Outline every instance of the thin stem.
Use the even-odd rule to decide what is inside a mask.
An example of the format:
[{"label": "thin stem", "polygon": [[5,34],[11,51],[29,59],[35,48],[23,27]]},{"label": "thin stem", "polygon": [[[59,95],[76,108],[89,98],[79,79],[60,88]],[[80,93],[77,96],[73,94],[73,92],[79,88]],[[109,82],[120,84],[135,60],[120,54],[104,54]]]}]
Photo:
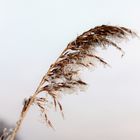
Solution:
[{"label": "thin stem", "polygon": [[[27,113],[29,110],[34,101],[35,98],[38,94],[40,89],[44,82],[44,76],[40,83],[38,87],[33,95],[33,96],[30,97],[30,101],[29,101],[27,106],[25,110],[21,112],[19,120],[17,122],[16,126],[13,131],[11,135],[10,140],[14,140],[16,136],[16,135],[18,132],[27,114]],[[24,110],[24,107],[23,108]]]},{"label": "thin stem", "polygon": [[[24,110],[24,111],[21,112],[19,120],[17,122],[16,126],[13,131],[11,135],[10,140],[14,140],[16,136],[16,135],[18,132],[27,114],[27,113],[29,110],[34,101],[35,97],[40,93],[40,89],[43,84],[44,84],[46,77],[46,76],[49,72],[51,68],[52,67],[50,67],[47,73],[42,79],[34,94],[30,97],[30,101],[28,102],[28,106],[27,104],[25,111],[24,109],[24,106],[22,110]],[[67,48],[61,53],[60,57],[63,53],[64,53]],[[57,62],[57,61],[59,58],[55,61]]]}]

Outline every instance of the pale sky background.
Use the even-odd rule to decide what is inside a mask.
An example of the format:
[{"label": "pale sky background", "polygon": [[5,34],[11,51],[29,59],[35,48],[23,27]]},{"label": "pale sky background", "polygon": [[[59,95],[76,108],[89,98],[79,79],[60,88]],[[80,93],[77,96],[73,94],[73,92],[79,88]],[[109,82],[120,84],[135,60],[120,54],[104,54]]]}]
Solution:
[{"label": "pale sky background", "polygon": [[[72,41],[76,36],[89,29],[95,26],[105,24],[118,25],[128,27],[140,34],[140,0],[134,0],[67,0],[1,0],[0,3],[0,118],[12,124],[14,124],[17,120],[22,106],[22,102],[25,97],[29,97],[35,90],[42,77],[47,71],[51,63],[53,63],[60,53],[66,46],[68,42]],[[124,43],[120,46],[124,46],[125,55],[121,60],[120,53],[114,49],[110,49],[107,51],[101,51],[102,56],[107,59],[112,67],[110,68],[104,68],[100,66],[92,73],[88,72],[85,76],[89,84],[88,90],[84,93],[77,95],[67,95],[62,97],[62,102],[65,114],[65,120],[62,119],[59,113],[53,113],[52,117],[52,121],[55,127],[56,131],[48,128],[43,124],[41,123],[39,113],[37,107],[32,107],[31,111],[29,112],[20,132],[20,135],[23,140],[75,140],[140,140],[140,57],[140,40],[134,39],[127,43]]]}]

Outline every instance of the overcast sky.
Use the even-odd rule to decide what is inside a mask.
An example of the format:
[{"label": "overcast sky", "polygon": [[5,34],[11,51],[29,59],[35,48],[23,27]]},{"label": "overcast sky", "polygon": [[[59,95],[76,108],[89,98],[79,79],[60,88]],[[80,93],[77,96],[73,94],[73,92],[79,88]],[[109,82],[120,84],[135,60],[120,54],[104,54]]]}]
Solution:
[{"label": "overcast sky", "polygon": [[[22,106],[22,102],[25,97],[29,97],[35,90],[42,77],[47,71],[51,63],[53,63],[60,53],[66,46],[72,40],[83,32],[95,26],[104,24],[125,26],[130,28],[140,34],[140,1],[138,0],[83,0],[39,0],[1,0],[0,3],[0,118],[10,123],[10,125],[15,123],[17,120]],[[140,140],[140,83],[140,53],[140,40],[134,39],[121,45],[125,51],[125,55],[122,59],[120,53],[114,49],[110,49],[106,51],[101,51],[100,53],[110,64],[112,68],[105,68],[100,66],[93,72],[87,72],[85,76],[89,84],[88,90],[84,93],[76,95],[67,95],[62,98],[62,102],[65,114],[65,120],[62,119],[59,113],[53,113],[52,117],[52,121],[55,127],[56,131],[54,131],[46,127],[41,121],[40,115],[36,107],[33,107],[30,112],[29,112],[20,132],[20,136],[25,140],[47,140],[86,140]]]}]

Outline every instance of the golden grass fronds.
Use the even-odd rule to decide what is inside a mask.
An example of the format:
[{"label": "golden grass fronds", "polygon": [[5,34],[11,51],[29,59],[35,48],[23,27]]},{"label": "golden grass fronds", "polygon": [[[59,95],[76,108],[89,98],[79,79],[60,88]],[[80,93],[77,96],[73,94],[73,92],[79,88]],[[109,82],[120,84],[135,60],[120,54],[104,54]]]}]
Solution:
[{"label": "golden grass fronds", "polygon": [[[61,104],[58,100],[59,94],[66,93],[64,92],[70,93],[71,90],[73,93],[78,90],[80,90],[88,84],[82,80],[80,76],[80,71],[84,68],[86,68],[95,67],[97,62],[99,62],[104,65],[108,65],[108,63],[99,56],[96,55],[96,49],[99,48],[106,49],[110,46],[112,46],[121,51],[123,56],[123,52],[122,50],[118,45],[118,41],[120,42],[129,37],[129,36],[134,37],[136,36],[136,33],[127,28],[123,27],[114,26],[102,25],[103,26],[98,26],[85,32],[81,35],[79,36],[73,41],[68,44],[66,48],[59,57],[56,61],[56,62],[51,65],[50,68],[46,74],[45,74],[38,87],[34,94],[30,98],[25,101],[19,120],[16,125],[11,136],[10,140],[14,140],[15,137],[30,107],[30,106],[34,104],[38,106],[41,112],[43,117],[46,121],[46,122],[50,127],[54,127],[53,126],[51,122],[48,118],[48,94],[52,99],[54,108],[58,107],[62,114],[63,116],[63,109]],[[43,93],[47,96],[41,97],[39,97],[40,93]]]}]

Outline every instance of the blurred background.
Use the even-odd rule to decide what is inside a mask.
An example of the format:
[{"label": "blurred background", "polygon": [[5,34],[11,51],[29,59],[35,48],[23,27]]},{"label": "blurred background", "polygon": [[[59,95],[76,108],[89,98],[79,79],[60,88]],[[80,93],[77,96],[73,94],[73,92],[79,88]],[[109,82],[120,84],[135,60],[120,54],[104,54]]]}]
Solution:
[{"label": "blurred background", "polygon": [[[2,120],[0,120],[0,136],[2,136],[4,134],[6,133],[3,133],[5,129],[6,130],[9,132],[8,129],[9,131],[12,127],[13,129],[13,126],[11,126]],[[17,136],[15,140],[19,140]]]},{"label": "blurred background", "polygon": [[[26,0],[22,1],[16,0],[1,0],[0,3],[0,120],[1,120],[7,123],[0,123],[0,127],[10,127],[14,125],[19,116],[24,98],[28,97],[33,94],[42,77],[47,71],[49,67],[55,60],[70,41],[74,39],[83,32],[95,26],[104,24],[125,26],[134,30],[139,34],[140,32],[140,0],[115,0],[117,1],[109,0],[104,1],[100,0],[49,0]],[[76,139],[85,140],[139,140],[140,136],[139,129],[140,131],[140,73],[140,39],[131,39],[128,43],[124,42],[121,45],[126,53],[122,59],[120,53],[111,47],[106,51],[99,50],[99,52],[102,57],[106,59],[111,66],[111,68],[104,68],[103,66],[99,66],[92,72],[88,72],[84,74],[84,77],[89,84],[89,88],[86,92],[75,95],[64,95],[61,101],[64,109],[65,119],[63,120],[60,113],[53,111],[50,115],[52,122],[55,127],[55,131],[47,127],[42,121],[40,117],[40,113],[35,106],[32,107],[25,120],[19,135],[20,139],[25,140],[43,140],[47,139],[52,140],[78,140]]]}]

